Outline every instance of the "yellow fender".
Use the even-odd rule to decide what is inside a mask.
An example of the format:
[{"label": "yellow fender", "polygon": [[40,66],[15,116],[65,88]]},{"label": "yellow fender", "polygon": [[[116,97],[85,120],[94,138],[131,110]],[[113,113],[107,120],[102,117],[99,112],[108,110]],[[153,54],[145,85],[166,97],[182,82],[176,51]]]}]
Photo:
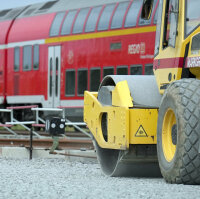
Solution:
[{"label": "yellow fender", "polygon": [[[112,100],[113,106],[102,106],[97,99],[97,93],[85,91],[84,100],[84,120],[92,133],[95,139],[102,148],[118,149],[125,150],[129,147],[129,107],[133,106],[132,100],[128,86],[127,81],[123,81],[118,83],[113,91],[113,95]],[[108,134],[108,138],[107,143],[103,137],[101,121],[103,113],[107,113],[108,126],[107,128]]]},{"label": "yellow fender", "polygon": [[[130,144],[156,144],[157,140],[156,133],[158,113],[158,109],[154,108],[150,109],[136,108],[133,107],[133,102],[128,85],[127,81],[122,81],[117,83],[115,87],[112,91],[112,106],[103,105],[97,100],[98,92],[91,92],[85,91],[84,100],[84,120],[94,137],[97,142],[101,148],[114,149],[127,150]],[[102,116],[106,113],[107,115],[107,140],[105,140],[103,135],[102,128]]]}]

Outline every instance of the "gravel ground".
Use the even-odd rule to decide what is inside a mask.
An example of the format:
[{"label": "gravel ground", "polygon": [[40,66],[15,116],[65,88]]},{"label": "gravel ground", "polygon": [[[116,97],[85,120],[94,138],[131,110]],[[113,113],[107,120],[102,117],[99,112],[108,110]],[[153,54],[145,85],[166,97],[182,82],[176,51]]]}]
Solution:
[{"label": "gravel ground", "polygon": [[127,198],[135,199],[140,198],[150,198],[157,199],[165,198],[169,199],[176,198],[182,198],[188,199],[195,198],[199,198],[200,194],[200,186],[190,186],[166,184],[162,178],[158,178],[154,179],[150,178],[113,178],[102,175],[98,164],[85,164],[78,162],[69,162],[63,159],[35,159],[31,161],[27,160],[22,160],[4,159],[0,158],[0,199],[55,199],[59,198],[64,199],[86,199]]}]

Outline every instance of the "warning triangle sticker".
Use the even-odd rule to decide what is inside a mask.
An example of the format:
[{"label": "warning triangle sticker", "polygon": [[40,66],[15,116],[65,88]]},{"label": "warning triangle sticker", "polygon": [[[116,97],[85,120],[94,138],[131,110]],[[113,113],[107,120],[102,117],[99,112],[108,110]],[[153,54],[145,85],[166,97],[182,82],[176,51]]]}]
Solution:
[{"label": "warning triangle sticker", "polygon": [[135,137],[148,137],[148,136],[142,125],[141,124],[137,131],[135,135]]}]

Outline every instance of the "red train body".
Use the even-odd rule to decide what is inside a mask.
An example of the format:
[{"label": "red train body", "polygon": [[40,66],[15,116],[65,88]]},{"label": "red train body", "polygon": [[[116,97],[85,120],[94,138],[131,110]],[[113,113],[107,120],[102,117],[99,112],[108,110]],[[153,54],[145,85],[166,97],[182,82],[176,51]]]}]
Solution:
[{"label": "red train body", "polygon": [[[107,74],[147,74],[145,75],[153,74],[152,66],[153,60],[156,25],[156,12],[158,4],[158,0],[154,0],[154,2],[149,20],[143,21],[142,18],[143,13],[142,8],[143,0],[137,0],[130,1],[122,0],[87,0],[83,1],[77,0],[61,0],[58,1],[32,5],[26,7],[3,11],[0,11],[0,103],[2,107],[13,105],[32,104],[37,104],[43,107],[56,107],[60,106],[75,107],[83,105],[83,94],[84,90],[97,90],[101,79]],[[76,109],[72,115],[77,113]]]}]

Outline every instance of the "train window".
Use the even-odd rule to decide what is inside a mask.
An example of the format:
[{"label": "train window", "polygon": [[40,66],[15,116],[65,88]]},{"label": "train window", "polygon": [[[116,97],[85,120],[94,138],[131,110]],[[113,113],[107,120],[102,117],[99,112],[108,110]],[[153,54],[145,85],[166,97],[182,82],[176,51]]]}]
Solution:
[{"label": "train window", "polygon": [[6,9],[8,10],[4,10],[0,12],[0,17],[2,17],[6,15],[10,10],[11,12],[11,9]]},{"label": "train window", "polygon": [[69,11],[64,21],[61,32],[61,35],[69,35],[71,32],[72,25],[77,12],[76,10],[72,10],[74,11]]},{"label": "train window", "polygon": [[8,12],[3,18],[3,20],[5,20],[9,19],[9,20],[13,19],[19,15],[22,11],[22,9],[20,8],[18,9],[10,9],[12,10]]},{"label": "train window", "polygon": [[23,15],[24,16],[29,16],[37,9],[33,8],[32,9],[28,9]]},{"label": "train window", "polygon": [[82,69],[78,70],[78,95],[83,95],[85,90],[87,90],[87,83],[88,77],[88,73],[87,69]]},{"label": "train window", "polygon": [[110,43],[110,50],[112,51],[121,50],[122,46],[122,43],[120,42],[114,42]]},{"label": "train window", "polygon": [[142,5],[142,1],[140,0],[134,0],[129,9],[125,20],[125,25],[123,26],[128,27],[132,27],[136,26],[137,20],[138,15]]},{"label": "train window", "polygon": [[76,79],[75,74],[75,70],[71,69],[72,70],[66,70],[65,75],[65,95],[68,96],[74,96],[75,94],[75,77]]},{"label": "train window", "polygon": [[34,45],[34,47],[33,52],[34,50],[33,55],[33,68],[34,70],[38,70],[39,68],[39,45]]},{"label": "train window", "polygon": [[123,21],[124,17],[125,14],[129,4],[129,2],[122,2],[124,3],[120,3],[117,8],[113,16],[111,25],[111,29],[115,29],[123,27],[122,26]]},{"label": "train window", "polygon": [[143,5],[141,15],[139,22],[139,25],[147,25],[151,23],[151,18],[152,14],[157,2],[157,0],[146,0]]},{"label": "train window", "polygon": [[118,67],[117,68],[117,75],[128,75],[128,66],[120,66]]},{"label": "train window", "polygon": [[100,7],[94,7],[91,12],[88,18],[85,29],[85,32],[94,32],[96,27],[96,25],[100,12],[102,8],[102,6]]},{"label": "train window", "polygon": [[101,72],[100,68],[92,68],[90,71],[90,90],[93,91],[98,91],[99,86],[100,84]]},{"label": "train window", "polygon": [[20,63],[20,48],[18,47],[17,46],[14,50],[14,70],[15,72],[19,71]]},{"label": "train window", "polygon": [[75,70],[71,69],[72,70],[66,70],[65,77],[65,95],[68,96],[74,96],[75,94]]},{"label": "train window", "polygon": [[56,3],[58,2],[56,1],[51,1],[46,3],[38,10],[45,10],[50,8]]},{"label": "train window", "polygon": [[142,65],[131,65],[130,70],[130,75],[142,75]]},{"label": "train window", "polygon": [[55,17],[52,24],[50,31],[50,36],[58,36],[59,34],[60,27],[63,19],[65,15],[65,12],[60,12],[62,13],[58,13]]},{"label": "train window", "polygon": [[74,24],[73,31],[74,34],[81,33],[83,32],[83,29],[85,21],[89,11],[89,8],[85,8],[87,9],[81,9],[79,13],[78,14],[78,15]]},{"label": "train window", "polygon": [[23,51],[23,71],[30,71],[32,67],[32,46],[24,46]]},{"label": "train window", "polygon": [[113,11],[115,7],[115,4],[110,4],[112,5],[107,5],[104,9],[100,18],[98,26],[98,30],[100,31],[104,30],[108,30],[110,19],[112,15]]},{"label": "train window", "polygon": [[107,76],[108,75],[113,75],[114,73],[114,68],[112,67],[104,67],[103,70],[103,77]]},{"label": "train window", "polygon": [[145,66],[145,75],[154,75],[153,69],[153,65],[152,64],[148,64],[146,65]]}]

